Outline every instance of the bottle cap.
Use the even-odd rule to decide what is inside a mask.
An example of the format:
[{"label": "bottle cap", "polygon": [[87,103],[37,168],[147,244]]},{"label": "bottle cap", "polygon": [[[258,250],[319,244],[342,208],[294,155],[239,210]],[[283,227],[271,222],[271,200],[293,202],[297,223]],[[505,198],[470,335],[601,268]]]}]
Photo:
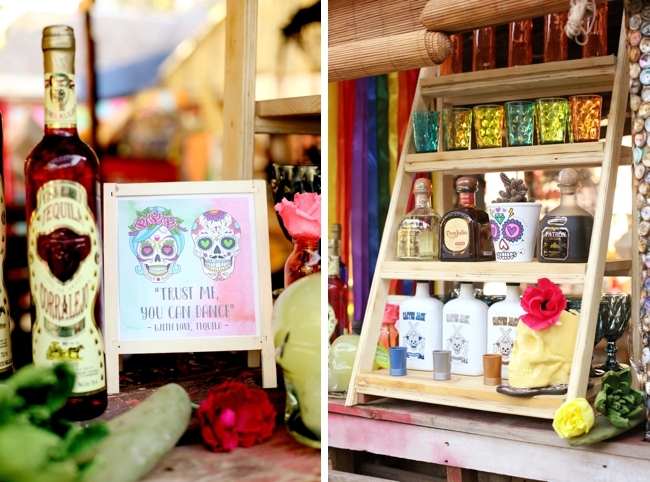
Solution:
[{"label": "bottle cap", "polygon": [[431,181],[427,178],[418,178],[414,183],[413,194],[420,193],[426,193],[431,194],[432,188]]},{"label": "bottle cap", "polygon": [[558,176],[558,186],[562,194],[575,194],[579,186],[579,173],[574,169],[570,168],[566,168],[561,170]]},{"label": "bottle cap", "polygon": [[44,27],[42,41],[42,50],[57,49],[66,49],[75,50],[75,45],[74,32],[71,27],[63,25],[57,25],[53,26]]},{"label": "bottle cap", "polygon": [[332,223],[330,227],[330,230],[331,238],[338,240],[342,239],[341,238],[342,227],[341,224],[336,223]]},{"label": "bottle cap", "polygon": [[399,317],[399,306],[391,303],[387,303],[385,307],[382,323],[391,324],[395,324]]},{"label": "bottle cap", "polygon": [[456,184],[456,190],[459,192],[476,192],[478,189],[478,182],[475,178],[463,176],[457,179]]}]

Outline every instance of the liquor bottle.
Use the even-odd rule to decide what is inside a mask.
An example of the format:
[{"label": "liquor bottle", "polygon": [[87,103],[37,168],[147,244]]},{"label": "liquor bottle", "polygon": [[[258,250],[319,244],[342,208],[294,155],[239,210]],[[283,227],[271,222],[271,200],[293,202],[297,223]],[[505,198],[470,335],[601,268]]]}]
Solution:
[{"label": "liquor bottle", "polygon": [[442,312],[442,339],[443,349],[451,350],[451,372],[455,374],[479,376],[483,374],[483,356],[486,352],[487,338],[487,326],[488,304],[473,297],[473,283],[461,282],[459,297],[451,300],[444,305]]},{"label": "liquor bottle", "polygon": [[34,365],[51,366],[66,362],[74,367],[76,378],[72,394],[63,409],[65,418],[72,420],[90,419],[104,413],[107,403],[103,341],[99,327],[101,312],[98,296],[102,271],[99,229],[99,162],[94,151],[79,138],[76,126],[76,103],[74,65],[75,40],[72,28],[65,26],[51,26],[44,29],[42,42],[45,72],[45,136],[28,156],[25,167],[26,189],[26,211],[28,226],[28,258],[31,292],[32,350]]},{"label": "liquor bottle", "polygon": [[588,259],[593,223],[593,216],[577,204],[575,194],[579,185],[579,176],[576,170],[568,167],[559,173],[558,183],[561,193],[560,205],[551,211],[539,222],[539,243],[538,262],[557,262],[586,263]]},{"label": "liquor bottle", "polygon": [[[11,344],[10,317],[7,292],[4,280],[4,262],[6,255],[6,213],[3,178],[0,174],[0,217],[1,223],[0,228],[1,232],[0,249],[0,380],[6,379],[13,374],[13,362]],[[2,152],[3,139],[2,132],[2,118],[0,114],[0,173],[2,172],[3,161]]]},{"label": "liquor bottle", "polygon": [[440,75],[449,75],[463,72],[463,33],[456,34],[450,35],[449,38],[452,44],[452,50],[450,55],[440,66]]},{"label": "liquor bottle", "polygon": [[473,45],[472,68],[473,71],[478,71],[494,69],[496,65],[496,27],[485,27],[487,28],[478,29],[473,31]]},{"label": "liquor bottle", "polygon": [[501,378],[508,379],[508,367],[514,341],[516,337],[516,333],[519,317],[526,312],[521,306],[518,283],[507,283],[506,298],[502,301],[496,302],[489,307],[487,318],[488,322],[487,329],[487,353],[502,354],[502,368]]},{"label": "liquor bottle", "polygon": [[399,318],[399,306],[391,303],[387,303],[384,312],[379,338],[379,344],[383,345],[388,350],[390,347],[399,346],[399,333],[397,329],[396,324]]},{"label": "liquor bottle", "polygon": [[400,305],[399,312],[399,319],[397,329],[400,334],[400,346],[407,346],[407,369],[433,371],[433,350],[440,350],[442,345],[442,317],[443,303],[439,300],[430,296],[428,282],[418,282],[417,284],[415,296],[403,301]]},{"label": "liquor bottle", "polygon": [[456,189],[459,194],[459,204],[458,208],[449,212],[444,215],[440,224],[440,261],[486,261],[495,259],[494,247],[492,239],[488,214],[475,206],[475,194],[478,189],[478,182],[475,178],[467,177],[459,177],[456,183]]},{"label": "liquor bottle", "polygon": [[586,44],[582,46],[582,58],[605,56],[607,55],[607,32],[608,24],[607,20],[608,14],[608,7],[607,3],[603,3],[597,6],[595,16],[586,19],[585,22],[593,23]]},{"label": "liquor bottle", "polygon": [[339,257],[330,255],[328,258],[328,315],[330,342],[331,343],[338,337],[351,332],[349,322],[347,311],[348,295],[348,287],[341,279],[339,275]]},{"label": "liquor bottle", "polygon": [[563,61],[568,60],[568,38],[564,32],[564,28],[568,19],[568,11],[559,13],[547,14],[544,18],[544,45],[543,56],[544,62]]},{"label": "liquor bottle", "polygon": [[339,275],[342,281],[347,285],[348,275],[348,270],[347,266],[341,259],[341,236],[342,228],[341,224],[333,223],[330,227],[330,237],[328,241],[328,251],[330,256],[334,256],[338,257],[339,261]]},{"label": "liquor bottle", "polygon": [[523,21],[511,22],[509,25],[508,61],[508,67],[528,65],[532,64],[532,19],[522,20]]},{"label": "liquor bottle", "polygon": [[397,231],[397,238],[396,259],[401,260],[432,260],[438,258],[440,215],[431,208],[431,199],[432,189],[430,180],[426,178],[420,178],[415,181],[413,191],[415,206],[413,210],[406,214]]}]

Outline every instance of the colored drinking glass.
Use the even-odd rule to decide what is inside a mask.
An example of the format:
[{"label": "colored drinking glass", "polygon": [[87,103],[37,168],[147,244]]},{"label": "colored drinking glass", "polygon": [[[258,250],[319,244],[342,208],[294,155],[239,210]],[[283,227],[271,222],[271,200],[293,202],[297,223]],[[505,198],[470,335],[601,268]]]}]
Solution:
[{"label": "colored drinking glass", "polygon": [[539,144],[543,144],[564,143],[567,128],[568,102],[565,98],[544,98],[536,100],[536,113]]},{"label": "colored drinking glass", "polygon": [[597,95],[577,95],[569,98],[572,138],[574,142],[594,141],[598,141],[600,136],[600,126],[602,103],[602,97]]},{"label": "colored drinking glass", "polygon": [[502,147],[502,135],[504,112],[503,106],[499,105],[489,105],[480,105],[473,108],[474,125],[476,138],[477,148],[483,148]]},{"label": "colored drinking glass", "polygon": [[434,152],[438,152],[439,134],[439,123],[440,113],[437,111],[425,111],[415,111],[412,115],[413,133],[416,153]]},{"label": "colored drinking glass", "polygon": [[472,120],[472,109],[468,108],[450,108],[443,110],[443,125],[445,150],[459,150],[470,149],[471,142]]},{"label": "colored drinking glass", "polygon": [[533,146],[535,107],[535,103],[531,101],[513,101],[504,103],[507,146]]}]

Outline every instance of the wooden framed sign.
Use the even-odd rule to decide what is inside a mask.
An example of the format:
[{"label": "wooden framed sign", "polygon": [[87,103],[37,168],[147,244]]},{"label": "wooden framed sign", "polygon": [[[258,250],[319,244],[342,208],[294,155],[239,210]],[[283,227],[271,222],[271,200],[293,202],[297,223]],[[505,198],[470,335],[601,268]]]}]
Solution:
[{"label": "wooden framed sign", "polygon": [[168,353],[245,350],[261,354],[264,388],[277,387],[271,322],[272,304],[266,189],[264,181],[227,181],[223,182],[104,184],[104,329],[108,393],[119,393],[119,354]]}]

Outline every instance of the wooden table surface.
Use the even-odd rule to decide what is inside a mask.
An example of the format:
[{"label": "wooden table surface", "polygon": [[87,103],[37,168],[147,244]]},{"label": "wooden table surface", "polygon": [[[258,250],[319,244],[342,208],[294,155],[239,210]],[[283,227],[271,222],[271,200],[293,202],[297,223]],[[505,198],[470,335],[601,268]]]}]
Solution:
[{"label": "wooden table surface", "polygon": [[[650,479],[650,443],[643,441],[643,427],[639,426],[614,439],[584,447],[574,448],[558,437],[552,428],[551,421],[517,416],[513,416],[390,399],[381,399],[365,405],[345,407],[343,400],[330,399],[328,406],[328,444],[330,448],[360,451],[459,468],[528,479],[563,482],[623,482],[644,481]],[[450,476],[448,471],[448,480],[460,480]],[[333,466],[337,471],[346,469]]]}]

